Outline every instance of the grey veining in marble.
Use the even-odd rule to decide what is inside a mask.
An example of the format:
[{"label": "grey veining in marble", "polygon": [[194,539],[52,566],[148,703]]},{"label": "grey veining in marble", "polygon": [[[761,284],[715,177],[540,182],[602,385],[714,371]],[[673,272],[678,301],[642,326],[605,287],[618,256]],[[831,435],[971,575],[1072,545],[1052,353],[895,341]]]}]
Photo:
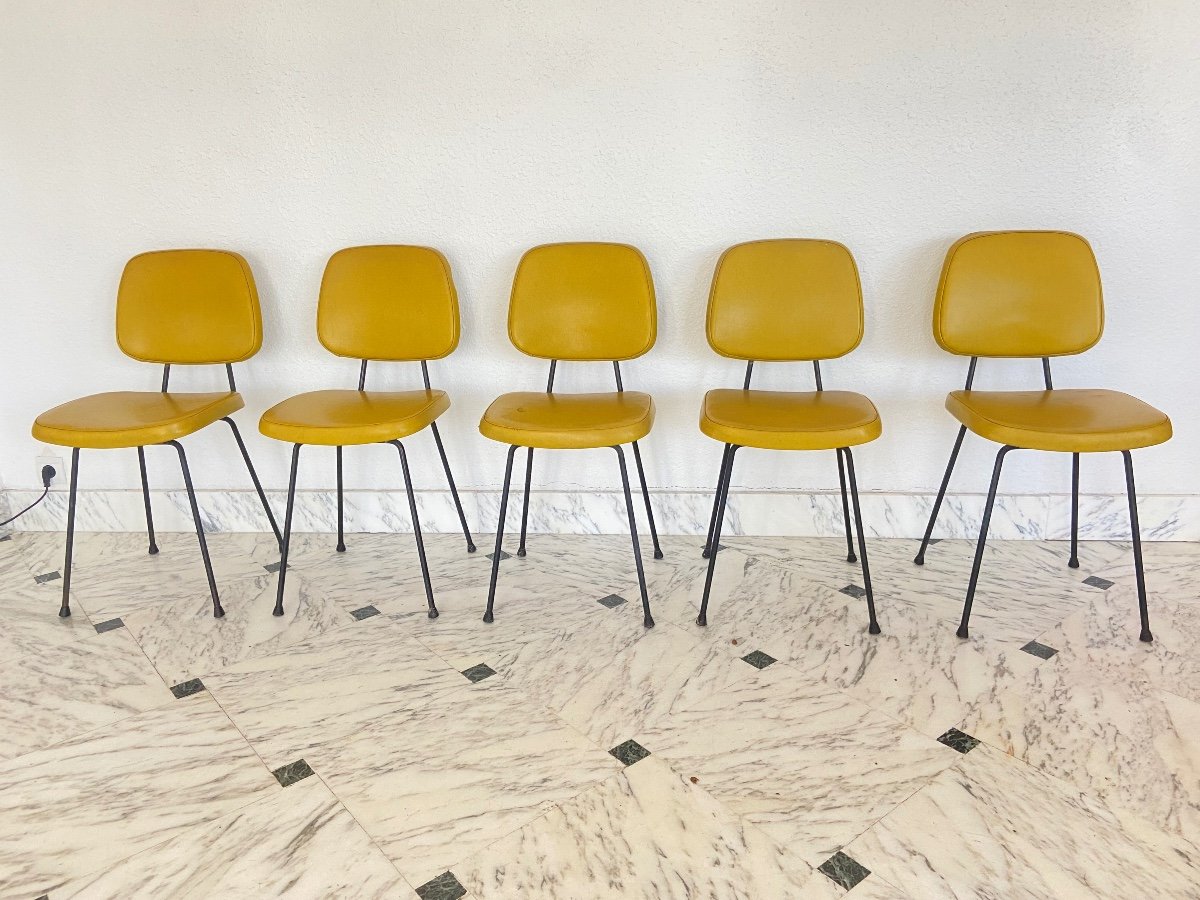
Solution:
[{"label": "grey veining in marble", "polygon": [[33,895],[53,888],[66,879],[101,870],[116,861],[168,839],[179,830],[216,818],[279,790],[278,785],[222,711],[206,693],[145,712],[43,750],[29,753],[0,765],[0,883],[8,890]]},{"label": "grey veining in marble", "polygon": [[1130,816],[1118,816],[1100,803],[986,745],[977,748],[848,845],[846,851],[892,885],[898,885],[913,897],[1086,897],[1127,898],[1131,896],[1194,897],[1200,878],[1200,848]]},{"label": "grey veining in marble", "polygon": [[453,869],[465,886],[481,899],[527,897],[568,900],[600,900],[604,898],[744,898],[839,897],[843,893],[797,858],[782,844],[744,822],[700,788],[687,782],[662,762],[651,757],[584,792]]},{"label": "grey veining in marble", "polygon": [[106,898],[153,897],[196,898],[244,898],[250,900],[267,897],[310,898],[392,898],[405,896],[408,888],[397,871],[320,780],[311,777],[285,791],[271,795],[211,821],[180,832],[164,842],[91,875],[71,881],[53,892],[53,897]]}]

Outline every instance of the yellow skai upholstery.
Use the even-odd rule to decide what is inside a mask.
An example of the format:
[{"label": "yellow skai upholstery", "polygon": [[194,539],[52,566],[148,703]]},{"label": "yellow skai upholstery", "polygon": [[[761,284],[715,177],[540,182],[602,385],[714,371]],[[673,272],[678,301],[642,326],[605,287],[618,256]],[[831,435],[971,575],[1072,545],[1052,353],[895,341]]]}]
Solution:
[{"label": "yellow skai upholstery", "polygon": [[332,446],[342,446],[383,442],[403,438],[424,428],[450,407],[448,394],[439,390],[418,390],[397,392],[342,390],[323,390],[296,395],[276,405],[264,413],[260,421],[260,430],[265,436],[290,443]]},{"label": "yellow skai upholstery", "polygon": [[1082,353],[1097,343],[1103,331],[1103,307],[1099,272],[1090,245],[1077,234],[1053,231],[1008,231],[970,234],[956,242],[947,253],[938,288],[934,313],[934,338],[943,349],[959,355],[987,357],[1043,357]]},{"label": "yellow skai upholstery", "polygon": [[[514,278],[509,314],[509,333],[514,346],[531,356],[565,360],[622,360],[640,356],[652,347],[656,334],[656,309],[652,282],[646,261],[638,249],[628,245],[604,243],[564,243],[538,246],[525,253]],[[650,395],[632,391],[580,394],[521,392],[502,395],[486,410],[479,425],[482,435],[506,444],[549,449],[596,448],[634,442],[649,433],[655,414]]]},{"label": "yellow skai upholstery", "polygon": [[[120,349],[135,359],[154,363],[211,364],[242,361],[257,353],[262,341],[261,315],[253,276],[244,258],[234,252],[202,249],[153,251],[135,256],[126,264],[118,290],[116,328]],[[239,393],[226,391],[211,393],[112,392],[88,396],[62,404],[38,416],[31,431],[36,440],[76,448],[109,449],[143,446],[184,437],[244,407]]]},{"label": "yellow skai upholstery", "polygon": [[1168,417],[1157,409],[1127,394],[1112,390],[1056,389],[1043,391],[956,391],[949,394],[945,407],[969,430],[992,441],[1027,449],[1067,452],[1103,452],[1135,449],[1163,443],[1172,436],[1172,426]]},{"label": "yellow skai upholstery", "polygon": [[858,393],[841,391],[795,392],[720,389],[710,391],[705,395],[700,425],[701,432],[721,442],[763,449],[788,450],[826,450],[866,443],[880,437],[882,426],[877,410],[868,398]]},{"label": "yellow skai upholstery", "polygon": [[[337,355],[371,360],[414,361],[444,357],[456,349],[460,331],[457,297],[449,265],[444,256],[434,248],[400,245],[351,247],[334,253],[326,265],[318,306],[317,331],[322,345]],[[427,427],[450,407],[449,396],[441,390],[378,391],[326,390],[298,394],[265,411],[260,420],[260,430],[265,436],[290,443],[335,446],[363,445],[400,439]]]},{"label": "yellow skai upholstery", "polygon": [[318,307],[317,332],[322,345],[335,355],[372,360],[428,360],[446,357],[456,348],[459,338],[459,314],[457,297],[447,260],[439,251],[428,247],[397,245],[351,247],[338,251],[329,259],[323,276]]},{"label": "yellow skai upholstery", "polygon": [[824,359],[842,356],[856,348],[863,337],[863,314],[859,276],[853,257],[845,246],[831,241],[805,239],[775,239],[738,244],[726,250],[718,262],[711,287],[707,318],[707,335],[710,346],[721,355],[745,360],[782,361]]},{"label": "yellow skai upholstery", "polygon": [[510,340],[517,349],[533,357],[568,360],[627,360],[643,355],[653,346],[656,336],[656,311],[654,291],[648,264],[639,249],[623,244],[585,242],[541,245],[526,252],[519,263],[511,293],[508,322]]},{"label": "yellow skai upholstery", "polygon": [[[714,273],[707,313],[707,335],[711,347],[723,356],[751,360],[793,361],[830,358],[847,354],[859,344],[863,335],[863,304],[857,268],[849,249],[836,242],[810,239],[774,239],[734,245],[722,254]],[[882,428],[877,410],[867,397],[846,391],[793,392],[720,389],[706,393],[700,419],[701,432],[721,442],[764,449],[795,450],[825,450],[858,445],[878,438]]]},{"label": "yellow skai upholstery", "polygon": [[484,436],[505,444],[548,449],[582,449],[608,447],[639,440],[649,433],[654,420],[654,406],[650,395],[633,391],[606,393],[569,394],[537,392],[521,392],[502,395],[486,411],[480,425],[480,431]]},{"label": "yellow skai upholstery", "polygon": [[89,396],[65,403],[38,415],[31,432],[35,439],[50,444],[88,449],[111,449],[144,446],[182,438],[242,408],[244,404],[240,394],[233,392],[200,393],[108,392]]},{"label": "yellow skai upholstery", "polygon": [[118,345],[125,354],[143,362],[189,364],[233,363],[246,360],[258,352],[262,341],[261,310],[253,277],[245,258],[230,251],[197,249],[152,251],[133,257],[126,265],[118,291],[116,329]]},{"label": "yellow skai upholstery", "polygon": [[[951,246],[944,264],[934,311],[934,334],[939,345],[953,353],[989,357],[1071,355],[1085,351],[1099,340],[1103,327],[1103,304],[1098,269],[1090,246],[1081,236],[1057,231],[984,232],[966,236]],[[1102,452],[1134,449],[1162,443],[1173,435],[1170,420],[1163,412],[1127,394],[1109,390],[1060,388],[1050,391],[954,391],[947,396],[946,407],[966,428],[987,439],[1021,448],[1066,452]]]}]

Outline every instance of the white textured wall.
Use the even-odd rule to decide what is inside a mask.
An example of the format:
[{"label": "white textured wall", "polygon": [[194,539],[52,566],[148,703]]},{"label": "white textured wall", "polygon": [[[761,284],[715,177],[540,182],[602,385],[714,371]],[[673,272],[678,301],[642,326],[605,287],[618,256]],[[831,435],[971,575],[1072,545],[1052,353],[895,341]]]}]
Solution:
[{"label": "white textured wall", "polygon": [[[178,246],[232,247],[251,260],[264,304],[265,350],[238,372],[249,407],[241,416],[266,482],[282,487],[288,449],[254,435],[257,413],[292,391],[355,383],[356,364],[327,355],[314,337],[315,296],[325,258],[343,245],[388,241],[436,244],[450,257],[463,303],[465,336],[458,353],[432,370],[454,399],[445,430],[461,486],[495,487],[505,452],[476,434],[477,417],[496,391],[542,385],[544,365],[517,355],[503,333],[508,284],[522,248],[566,238],[631,241],[648,254],[660,297],[660,343],[627,369],[626,383],[654,390],[660,419],[645,449],[652,485],[685,489],[712,485],[719,449],[696,431],[697,408],[705,387],[740,384],[740,367],[709,352],[703,338],[703,310],[714,261],[728,243],[768,236],[819,236],[845,241],[858,257],[866,295],[867,339],[853,356],[827,364],[826,385],[860,389],[874,398],[885,419],[885,438],[857,454],[864,489],[924,492],[936,486],[955,430],[941,399],[964,378],[965,362],[938,351],[929,333],[932,296],[942,256],[952,239],[973,229],[1054,227],[1080,231],[1094,242],[1107,292],[1107,335],[1094,352],[1056,364],[1056,384],[1114,386],[1140,395],[1174,416],[1176,441],[1138,455],[1144,492],[1200,494],[1197,352],[1200,347],[1200,9],[1194,0],[1007,0],[632,2],[117,2],[0,2],[0,305],[4,339],[0,474],[9,489],[36,486],[31,421],[41,409],[90,390],[156,387],[160,373],[122,357],[113,342],[113,299],[123,260],[142,249]],[[815,490],[836,485],[834,459],[743,453],[738,485]],[[614,486],[612,455],[543,454],[537,483],[564,490]],[[203,488],[245,486],[226,432],[196,438],[195,477]],[[1016,454],[1006,486],[1013,492],[1065,491],[1070,473],[1065,459]],[[130,452],[84,454],[83,487],[130,488],[138,481]],[[394,453],[374,448],[348,458],[352,487],[397,483]],[[1036,361],[983,363],[979,385],[1038,385],[1040,370]],[[965,449],[958,488],[984,490],[991,451],[980,442]],[[1085,491],[1122,489],[1116,457],[1085,466]],[[560,368],[564,390],[610,383],[606,366]],[[431,440],[414,439],[417,480],[440,484]],[[811,383],[804,365],[756,372],[761,386]],[[223,374],[217,369],[177,372],[175,385],[220,386]],[[416,370],[375,368],[372,384],[416,385]],[[156,484],[180,483],[167,453],[151,464]],[[332,483],[332,456],[302,478],[311,487]]]}]

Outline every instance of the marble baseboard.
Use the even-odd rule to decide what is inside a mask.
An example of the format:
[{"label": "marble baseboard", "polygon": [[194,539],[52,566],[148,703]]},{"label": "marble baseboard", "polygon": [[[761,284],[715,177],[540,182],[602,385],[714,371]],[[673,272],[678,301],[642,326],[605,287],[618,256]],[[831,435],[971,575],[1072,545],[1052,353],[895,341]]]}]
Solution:
[{"label": "marble baseboard", "polygon": [[[725,535],[837,536],[842,533],[841,501],[838,492],[748,491],[731,493]],[[624,498],[619,492],[533,491],[528,528],[532,533],[617,534],[626,530]],[[992,538],[1060,540],[1069,538],[1069,497],[1064,495],[1001,495],[992,516]],[[930,494],[868,492],[860,496],[868,535],[886,538],[921,538],[934,495]],[[1200,540],[1200,495],[1145,495],[1138,500],[1142,535],[1145,540]],[[145,527],[141,493],[135,490],[80,491],[76,526],[83,531],[138,531]],[[346,491],[345,516],[347,532],[392,532],[412,530],[404,491]],[[254,491],[198,491],[197,498],[207,532],[254,532],[267,530],[267,522]],[[699,491],[651,491],[660,534],[694,535],[706,532],[711,508],[712,493]],[[1084,494],[1080,504],[1080,538],[1087,540],[1128,539],[1128,511],[1125,496]],[[935,535],[946,538],[976,538],[985,498],[982,494],[950,494],[944,502]],[[329,532],[337,519],[335,491],[298,491],[293,522],[295,532]],[[417,492],[422,530],[452,533],[460,528],[449,491],[429,490]],[[184,491],[157,491],[152,493],[156,528],[161,531],[188,531],[193,527]],[[53,491],[47,500],[13,524],[23,531],[59,531],[65,527],[67,499],[65,491]],[[466,491],[460,492],[470,527],[482,535],[493,531],[498,512],[499,491]],[[0,507],[19,509],[37,497],[35,491],[0,491]],[[519,493],[511,498],[507,524],[512,531],[519,521]],[[282,492],[267,493],[280,520],[286,499]]]}]

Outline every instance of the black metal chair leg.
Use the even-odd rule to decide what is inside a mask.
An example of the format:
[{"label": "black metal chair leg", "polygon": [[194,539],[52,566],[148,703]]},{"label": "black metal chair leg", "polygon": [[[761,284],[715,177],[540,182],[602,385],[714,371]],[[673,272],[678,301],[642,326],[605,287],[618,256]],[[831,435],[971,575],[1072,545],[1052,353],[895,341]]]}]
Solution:
[{"label": "black metal chair leg", "polygon": [[477,549],[470,532],[445,450],[436,422],[432,422],[431,428],[447,479],[452,496],[463,531],[469,553],[474,553]]},{"label": "black metal chair leg", "polygon": [[337,532],[338,538],[336,548],[336,552],[345,552],[346,548],[344,540],[344,507],[343,474],[343,450],[342,446],[336,446],[336,453],[337,512]]},{"label": "black metal chair leg", "polygon": [[843,512],[844,527],[847,546],[847,562],[854,563],[858,561],[855,554],[851,532],[851,524],[845,472],[841,450],[839,449],[835,451],[837,458],[839,479]]},{"label": "black metal chair leg", "polygon": [[495,540],[495,545],[492,561],[489,589],[486,608],[483,621],[489,623],[493,622],[493,609],[499,564],[502,553],[502,547],[508,499],[514,458],[518,447],[512,444],[508,453],[500,503],[499,516]]},{"label": "black metal chair leg", "polygon": [[61,605],[58,615],[64,618],[71,616],[69,601],[73,554],[73,544],[77,499],[79,448],[72,448],[72,453],[68,508],[65,554]]},{"label": "black metal chair leg", "polygon": [[1080,453],[1072,453],[1072,487],[1071,510],[1071,550],[1068,566],[1075,569],[1079,568],[1078,552],[1078,522],[1079,500]]},{"label": "black metal chair leg", "polygon": [[641,554],[635,514],[629,482],[628,473],[623,451],[620,445],[613,447],[617,454],[623,489],[626,503],[626,507],[637,574],[644,615],[644,627],[651,628],[655,626],[650,607]]},{"label": "black metal chair leg", "polygon": [[400,440],[389,441],[398,451],[409,504],[415,542],[417,547],[428,604],[428,617],[432,619],[437,618],[439,614],[435,602],[421,528],[419,522],[418,512],[405,450]]},{"label": "black metal chair leg", "polygon": [[649,529],[651,534],[655,559],[663,559],[663,554],[661,550],[657,533],[642,460],[638,443],[635,440],[632,444],[635,463],[638,473],[648,519]]},{"label": "black metal chair leg", "polygon": [[723,487],[731,445],[727,443],[724,448],[716,487],[714,491],[714,496],[711,516],[705,544],[701,554],[703,558],[708,559],[714,545],[713,534],[716,524],[721,495]]},{"label": "black metal chair leg", "polygon": [[294,444],[290,470],[288,493],[286,501],[284,525],[278,573],[277,592],[276,602],[272,614],[276,616],[284,615],[283,601],[290,543],[292,519],[293,515],[298,466],[301,444]]},{"label": "black metal chair leg", "polygon": [[140,446],[137,449],[147,528],[148,540],[148,554],[153,555],[158,553],[159,549],[156,543],[149,490],[144,448]]},{"label": "black metal chair leg", "polygon": [[926,550],[929,543],[939,510],[944,498],[961,446],[967,430],[965,426],[960,426],[935,502],[932,508],[928,524],[917,555],[914,559],[915,565],[923,565]]},{"label": "black metal chair leg", "polygon": [[531,481],[534,448],[529,447],[525,469],[525,481],[520,533],[519,543],[516,555],[521,558],[526,557],[526,543],[527,523],[530,499]]},{"label": "black metal chair leg", "polygon": [[982,561],[982,557],[1004,459],[1008,452],[1016,448],[1010,445],[1005,445],[998,452],[995,463],[982,521],[970,578],[965,599],[960,625],[956,633],[960,639],[969,637],[968,624]]},{"label": "black metal chair leg", "polygon": [[208,582],[213,603],[213,614],[215,618],[220,618],[226,615],[221,605],[199,510],[195,495],[185,452],[182,444],[173,440],[165,443],[175,448],[179,457],[185,485]]},{"label": "black metal chair leg", "polygon": [[712,550],[708,557],[709,561],[704,586],[700,611],[696,623],[701,626],[707,626],[707,609],[715,567],[716,559],[719,554],[716,549],[719,545],[727,499],[730,486],[734,459],[739,445],[728,445],[718,483],[717,495],[714,501],[714,520],[710,543]]},{"label": "black metal chair leg", "polygon": [[869,634],[880,634],[880,627],[877,621],[873,597],[873,591],[866,548],[865,536],[852,453],[848,446],[839,450],[839,458],[845,454],[845,468],[848,474],[850,490],[853,503],[855,524],[859,547],[859,552],[869,618]]},{"label": "black metal chair leg", "polygon": [[221,420],[228,424],[232,431],[241,454],[270,525],[278,544],[282,546],[282,536],[279,528],[251,459],[236,423],[229,417],[225,417]]},{"label": "black metal chair leg", "polygon": [[1138,595],[1141,630],[1139,640],[1148,643],[1154,641],[1150,631],[1139,522],[1137,509],[1135,485],[1131,453],[1126,450],[1122,452],[1125,469],[1136,579]]}]

